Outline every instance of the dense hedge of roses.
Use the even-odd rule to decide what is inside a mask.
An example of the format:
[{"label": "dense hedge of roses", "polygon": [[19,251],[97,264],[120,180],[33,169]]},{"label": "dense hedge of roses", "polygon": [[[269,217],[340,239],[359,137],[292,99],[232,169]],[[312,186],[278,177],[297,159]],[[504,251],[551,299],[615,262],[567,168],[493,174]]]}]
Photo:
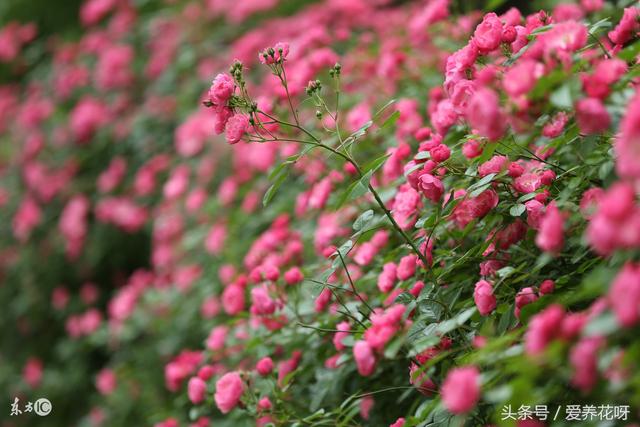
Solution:
[{"label": "dense hedge of roses", "polygon": [[[579,0],[527,15],[512,7],[495,12],[460,12],[465,6],[448,0],[392,1],[201,0],[154,2],[87,0],[79,13],[85,30],[79,38],[38,38],[34,25],[14,22],[0,30],[0,63],[16,78],[0,88],[0,271],[3,308],[0,382],[7,403],[49,397],[55,410],[47,419],[28,414],[7,417],[2,425],[312,426],[565,425],[564,416],[552,422],[553,410],[571,405],[628,406],[628,416],[605,424],[596,416],[578,421],[582,425],[634,425],[640,418],[640,95],[638,84],[640,8],[631,1]],[[506,404],[515,411],[547,404],[552,413],[548,420],[504,419]]]}]

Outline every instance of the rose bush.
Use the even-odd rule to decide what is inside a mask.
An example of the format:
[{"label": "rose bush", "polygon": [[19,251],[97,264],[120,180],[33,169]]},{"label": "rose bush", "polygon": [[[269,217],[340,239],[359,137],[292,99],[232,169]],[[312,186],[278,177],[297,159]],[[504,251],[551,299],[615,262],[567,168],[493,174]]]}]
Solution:
[{"label": "rose bush", "polygon": [[55,409],[46,419],[28,413],[9,415],[2,425],[155,425],[160,427],[224,425],[413,426],[442,425],[566,425],[570,407],[581,406],[581,425],[632,425],[640,419],[640,201],[640,93],[638,87],[640,9],[631,2],[578,1],[531,13],[507,7],[485,13],[448,0],[287,2],[283,0],[156,2],[87,0],[79,12],[84,30],[79,38],[37,38],[34,25],[11,23],[0,31],[0,62],[12,79],[0,88],[1,185],[0,295],[4,304],[0,383],[9,403],[47,397]]}]

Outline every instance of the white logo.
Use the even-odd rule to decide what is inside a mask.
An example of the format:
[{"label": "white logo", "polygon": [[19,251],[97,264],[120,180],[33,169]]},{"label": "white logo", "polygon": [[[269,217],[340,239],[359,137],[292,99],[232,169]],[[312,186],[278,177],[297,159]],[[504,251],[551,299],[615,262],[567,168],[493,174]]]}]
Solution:
[{"label": "white logo", "polygon": [[44,398],[40,398],[35,402],[34,407],[34,411],[37,415],[41,416],[45,416],[49,414],[52,410],[52,405],[50,401],[48,399]]}]

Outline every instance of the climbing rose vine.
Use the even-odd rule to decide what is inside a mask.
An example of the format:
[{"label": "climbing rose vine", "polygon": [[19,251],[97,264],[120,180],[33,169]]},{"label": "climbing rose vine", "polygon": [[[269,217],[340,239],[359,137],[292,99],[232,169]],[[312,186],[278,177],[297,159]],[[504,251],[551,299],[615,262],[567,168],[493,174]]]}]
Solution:
[{"label": "climbing rose vine", "polygon": [[[127,1],[87,0],[80,11],[86,32],[78,42],[54,40],[39,49],[32,25],[11,24],[0,32],[0,60],[16,73],[32,68],[23,80],[0,88],[1,139],[10,143],[0,165],[4,236],[0,248],[0,272],[7,284],[1,288],[13,337],[3,338],[10,372],[0,382],[15,397],[49,396],[55,408],[47,425],[264,426],[561,426],[570,424],[635,426],[640,419],[640,45],[640,9],[634,2],[593,0],[562,2],[537,11],[489,2],[490,13],[470,10],[464,1],[209,1],[171,2],[162,15]],[[48,325],[53,332],[41,343],[36,334]],[[78,407],[68,400],[76,392],[85,392]]]}]

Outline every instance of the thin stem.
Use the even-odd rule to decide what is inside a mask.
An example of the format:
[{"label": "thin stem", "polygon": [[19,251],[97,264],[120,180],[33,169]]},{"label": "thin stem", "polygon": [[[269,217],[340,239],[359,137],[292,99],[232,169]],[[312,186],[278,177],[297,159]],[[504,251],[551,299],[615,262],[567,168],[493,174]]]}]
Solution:
[{"label": "thin stem", "polygon": [[335,88],[336,96],[336,102],[334,119],[336,131],[341,146],[343,143],[341,136],[338,120],[339,111],[340,93],[340,78],[339,74],[335,74],[336,90]]},{"label": "thin stem", "polygon": [[602,43],[599,38],[595,35],[593,33],[589,32],[589,36],[593,38],[599,46],[607,58],[609,59],[612,57],[611,56],[606,48]]},{"label": "thin stem", "polygon": [[376,191],[370,183],[368,187],[378,204],[385,214],[389,219],[393,226],[396,230],[412,248],[414,252],[418,255],[424,266],[427,270],[429,263],[426,257],[420,250],[415,243],[398,224],[391,213],[386,206]]},{"label": "thin stem", "polygon": [[312,329],[323,332],[329,332],[336,333],[340,332],[351,333],[355,334],[360,332],[359,331],[347,330],[339,330],[335,329],[321,328],[306,324],[299,322],[297,322],[298,325],[305,328]]},{"label": "thin stem", "polygon": [[[395,387],[391,387],[378,390],[371,392],[360,394],[353,397],[357,399],[363,397],[390,391],[400,390],[415,389],[415,387],[413,386],[397,386]],[[438,390],[432,390],[436,393],[438,393]]]},{"label": "thin stem", "polygon": [[370,312],[373,312],[373,309],[359,293],[356,288],[354,283],[352,279],[343,257],[339,250],[337,250],[338,256],[339,256],[344,269],[352,289],[354,293],[361,302],[368,308]]},{"label": "thin stem", "polygon": [[297,124],[299,125],[299,121],[296,110],[295,109],[292,102],[290,94],[288,88],[286,73],[284,65],[284,63],[283,62],[281,67],[282,71],[282,76],[279,76],[282,83],[283,84],[288,101],[290,107],[296,123]]}]

